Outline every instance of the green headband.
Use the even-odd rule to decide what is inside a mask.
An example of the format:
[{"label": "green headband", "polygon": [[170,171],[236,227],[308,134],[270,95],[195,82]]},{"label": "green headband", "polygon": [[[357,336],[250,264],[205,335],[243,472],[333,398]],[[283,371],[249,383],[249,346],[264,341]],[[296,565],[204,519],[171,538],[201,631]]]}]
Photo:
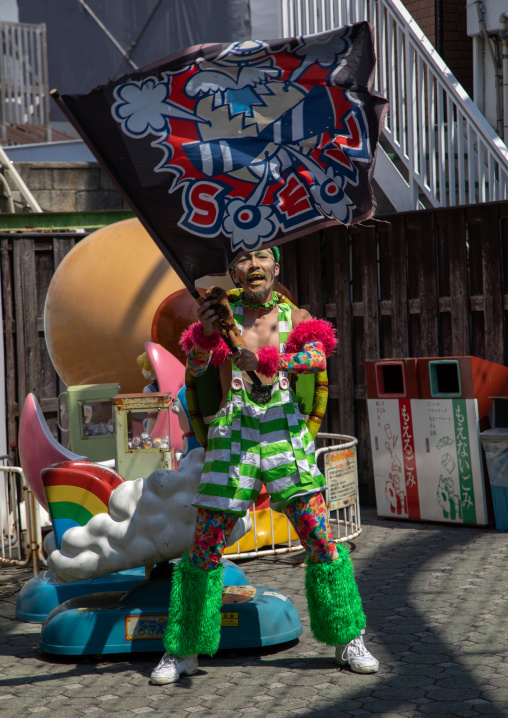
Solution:
[{"label": "green headband", "polygon": [[[276,263],[280,263],[280,251],[278,247],[276,246],[272,246],[274,247],[266,248],[273,252],[274,258]],[[235,267],[234,263],[232,266],[231,264],[231,269]],[[258,249],[262,249],[262,247]]]}]

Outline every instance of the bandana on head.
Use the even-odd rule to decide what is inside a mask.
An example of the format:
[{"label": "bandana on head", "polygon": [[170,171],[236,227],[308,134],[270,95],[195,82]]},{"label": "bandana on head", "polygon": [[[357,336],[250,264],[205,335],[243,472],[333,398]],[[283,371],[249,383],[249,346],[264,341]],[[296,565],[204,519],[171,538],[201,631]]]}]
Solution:
[{"label": "bandana on head", "polygon": [[278,247],[276,246],[270,248],[273,253],[275,260],[276,263],[280,263],[280,251]]},{"label": "bandana on head", "polygon": [[[280,264],[280,251],[278,247],[276,246],[272,246],[274,247],[267,248],[273,253],[274,259],[276,264]],[[232,274],[232,272],[235,268],[235,263],[233,263],[229,269],[229,271],[230,275],[234,282],[234,280]],[[238,286],[236,282],[234,284]]]}]

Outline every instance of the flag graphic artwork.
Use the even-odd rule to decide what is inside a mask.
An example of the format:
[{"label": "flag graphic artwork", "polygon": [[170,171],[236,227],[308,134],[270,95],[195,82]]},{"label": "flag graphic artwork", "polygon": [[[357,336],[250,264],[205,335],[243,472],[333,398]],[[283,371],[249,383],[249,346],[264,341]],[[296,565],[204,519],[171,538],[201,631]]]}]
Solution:
[{"label": "flag graphic artwork", "polygon": [[223,274],[237,254],[285,242],[336,221],[348,225],[372,216],[374,204],[370,182],[378,136],[388,102],[370,89],[375,62],[372,27],[364,22],[320,34],[267,42],[246,41],[225,45],[203,45],[184,50],[82,96],[56,95],[58,103],[76,127],[186,285],[207,274]]}]

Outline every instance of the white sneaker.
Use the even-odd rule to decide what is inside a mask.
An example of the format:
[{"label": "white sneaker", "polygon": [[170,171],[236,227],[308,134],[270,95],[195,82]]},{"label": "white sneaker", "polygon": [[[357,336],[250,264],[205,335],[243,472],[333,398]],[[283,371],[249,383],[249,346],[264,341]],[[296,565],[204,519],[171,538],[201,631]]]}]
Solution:
[{"label": "white sneaker", "polygon": [[354,639],[347,644],[336,647],[336,662],[340,665],[349,665],[352,671],[358,673],[373,673],[378,671],[379,667],[379,662],[368,650],[364,644],[363,637],[359,636],[358,638]]},{"label": "white sneaker", "polygon": [[165,653],[157,666],[152,672],[150,677],[153,684],[160,685],[172,683],[178,681],[181,675],[193,675],[198,669],[198,660],[196,654],[180,658]]}]

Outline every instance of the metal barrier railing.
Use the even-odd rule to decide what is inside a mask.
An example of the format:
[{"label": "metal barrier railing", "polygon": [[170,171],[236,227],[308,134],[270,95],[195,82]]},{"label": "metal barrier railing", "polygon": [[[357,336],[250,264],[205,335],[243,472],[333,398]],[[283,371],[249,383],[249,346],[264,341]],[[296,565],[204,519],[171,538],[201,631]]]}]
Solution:
[{"label": "metal barrier railing", "polygon": [[[28,566],[32,560],[34,575],[38,575],[41,563],[46,564],[42,551],[42,536],[36,499],[28,487],[22,469],[5,463],[10,457],[0,457],[5,462],[0,468],[5,480],[0,483],[0,565]],[[325,444],[316,450],[316,461],[323,457],[325,476],[328,481],[327,456],[348,454],[348,471],[354,470],[353,485],[349,479],[350,489],[344,505],[333,507],[337,502],[335,494],[332,498],[330,493],[336,489],[329,481],[324,492],[329,509],[329,521],[334,541],[339,544],[353,539],[362,533],[357,485],[356,438],[339,434],[319,433],[315,442]],[[228,559],[242,559],[289,553],[303,550],[298,537],[286,516],[279,512],[274,512],[267,506],[263,508],[254,507],[252,512],[253,528],[249,533],[224,552]],[[330,459],[328,468],[334,468]],[[26,530],[26,543],[22,540]]]},{"label": "metal barrier railing", "polygon": [[[300,551],[302,547],[295,532],[286,516],[280,513],[273,512],[270,508],[258,509],[255,506],[251,512],[253,524],[251,531],[233,545],[225,550],[224,556],[229,559],[240,559],[255,558],[261,556],[274,555]],[[265,525],[261,530],[260,523],[267,524],[271,530],[267,533]],[[253,543],[253,549],[249,548]]]},{"label": "metal barrier railing", "polygon": [[345,491],[345,495],[338,499],[331,496],[330,478],[327,479],[327,505],[341,503],[343,505],[328,509],[330,527],[336,543],[341,543],[352,540],[362,533],[358,487],[357,462],[357,448],[358,440],[354,437],[329,433],[320,433],[316,438],[330,443],[316,450],[316,462],[322,454],[339,454],[338,460],[339,464],[347,462],[347,466],[340,467],[338,471],[347,474],[348,481],[343,479],[336,490],[340,493]]},{"label": "metal barrier railing", "polygon": [[[0,482],[0,565],[8,565],[24,567],[32,562],[34,576],[38,575],[41,563],[46,563],[42,553],[42,536],[38,517],[37,504],[34,496],[28,487],[22,469],[8,464],[9,456],[0,457],[4,464],[0,466],[0,471],[3,475],[3,482]],[[26,532],[26,542],[22,539]]]},{"label": "metal barrier railing", "polygon": [[[284,554],[303,550],[299,540],[287,517],[268,508],[259,509],[255,507],[251,512],[253,523],[253,529],[249,533],[224,552],[225,557],[229,559],[245,559],[271,555]],[[343,543],[357,537],[362,531],[360,520],[360,512],[357,485],[356,438],[339,434],[319,433],[316,439],[317,443],[324,442],[325,446],[316,449],[316,461],[323,455],[323,462],[327,453],[352,451],[356,485],[356,492],[354,496],[348,495],[348,504],[329,510],[329,521],[335,543]],[[326,486],[325,495],[329,494],[331,486]]]}]

